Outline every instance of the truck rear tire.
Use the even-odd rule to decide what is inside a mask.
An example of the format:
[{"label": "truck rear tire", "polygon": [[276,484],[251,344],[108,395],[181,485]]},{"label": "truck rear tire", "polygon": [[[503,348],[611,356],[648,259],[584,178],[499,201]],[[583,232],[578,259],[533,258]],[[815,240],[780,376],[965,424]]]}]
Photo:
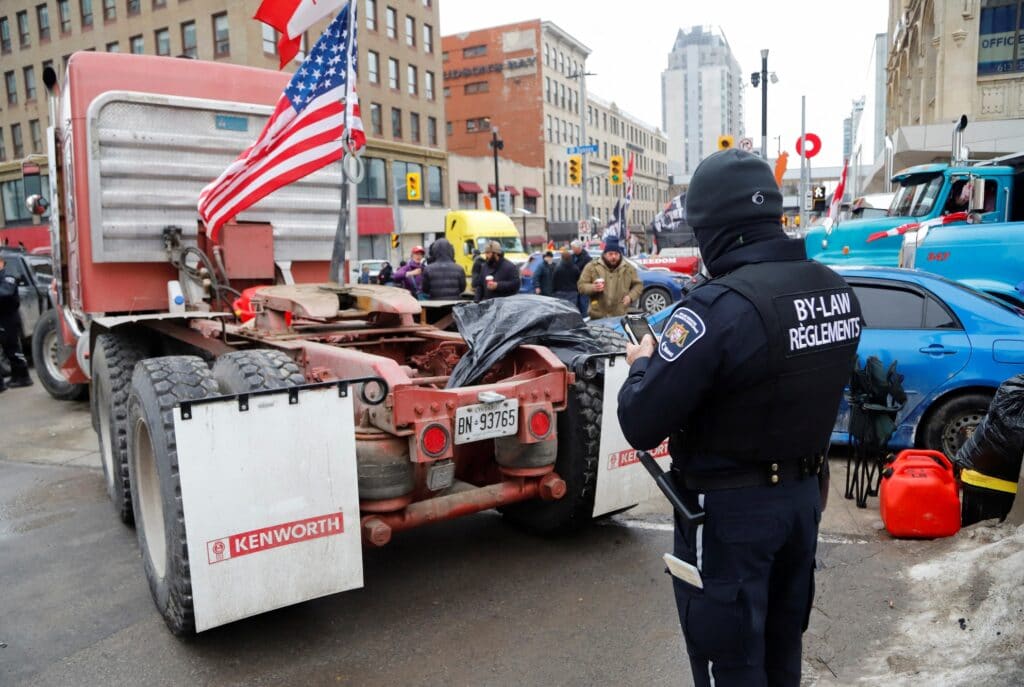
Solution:
[{"label": "truck rear tire", "polygon": [[218,357],[213,367],[212,373],[220,387],[222,393],[231,394],[247,393],[261,390],[285,388],[305,384],[306,380],[301,370],[294,360],[282,351],[270,349],[257,349],[231,352]]},{"label": "truck rear tire", "polygon": [[[603,377],[592,380],[578,379],[575,385],[569,389],[566,409],[557,415],[558,449],[555,471],[566,483],[566,495],[561,499],[553,501],[534,500],[512,505],[501,509],[503,516],[517,526],[537,534],[558,535],[573,533],[591,522],[596,488],[603,406]],[[608,327],[594,326],[589,328],[605,352],[619,352],[625,349],[625,338]]]},{"label": "truck rear tire", "polygon": [[173,635],[194,634],[195,628],[189,560],[178,469],[173,408],[177,403],[205,398],[219,393],[217,384],[205,362],[194,355],[143,359],[134,369],[128,401],[128,463],[132,502],[137,536],[145,573],[155,605]]},{"label": "truck rear tire", "polygon": [[134,523],[128,469],[127,431],[127,403],[131,385],[133,371],[137,362],[147,356],[142,346],[130,337],[114,333],[104,333],[97,336],[92,353],[91,413],[94,427],[97,432],[101,460],[108,493],[122,522],[130,526]]},{"label": "truck rear tire", "polygon": [[58,357],[60,332],[57,311],[51,308],[41,315],[35,326],[32,337],[32,357],[35,370],[43,387],[56,400],[84,400],[89,396],[89,384],[75,384],[68,382],[60,370],[60,365]]}]

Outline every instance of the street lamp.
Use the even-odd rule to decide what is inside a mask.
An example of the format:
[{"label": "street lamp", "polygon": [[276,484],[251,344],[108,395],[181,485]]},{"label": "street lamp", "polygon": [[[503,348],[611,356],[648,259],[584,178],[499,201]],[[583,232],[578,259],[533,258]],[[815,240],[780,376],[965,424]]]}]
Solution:
[{"label": "street lamp", "polygon": [[773,72],[769,74],[767,66],[768,49],[762,49],[760,52],[762,60],[761,72],[751,72],[751,84],[756,88],[760,85],[762,93],[761,142],[761,155],[763,159],[767,160],[767,95],[769,78],[772,84],[778,83],[778,76]]},{"label": "street lamp", "polygon": [[498,196],[500,190],[498,166],[498,151],[503,149],[504,143],[498,136],[498,127],[492,127],[492,140],[488,143],[493,150],[494,170],[495,202],[495,206],[497,206]]}]

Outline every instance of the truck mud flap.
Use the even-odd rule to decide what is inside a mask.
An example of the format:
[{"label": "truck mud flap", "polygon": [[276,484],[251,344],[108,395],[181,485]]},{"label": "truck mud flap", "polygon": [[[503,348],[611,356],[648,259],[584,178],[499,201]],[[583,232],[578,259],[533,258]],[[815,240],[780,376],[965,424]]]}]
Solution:
[{"label": "truck mud flap", "polygon": [[363,575],[353,407],[349,384],[341,382],[206,399],[174,407],[182,499],[197,632],[279,608],[363,586]]},{"label": "truck mud flap", "polygon": [[[593,518],[634,506],[645,500],[661,496],[657,486],[639,460],[636,450],[631,447],[624,437],[617,418],[618,394],[628,375],[629,368],[623,355],[612,357],[601,355],[604,361],[588,360],[587,365],[604,365],[603,420],[601,430],[598,467]],[[666,441],[650,452],[663,470],[668,468],[670,460]]]}]

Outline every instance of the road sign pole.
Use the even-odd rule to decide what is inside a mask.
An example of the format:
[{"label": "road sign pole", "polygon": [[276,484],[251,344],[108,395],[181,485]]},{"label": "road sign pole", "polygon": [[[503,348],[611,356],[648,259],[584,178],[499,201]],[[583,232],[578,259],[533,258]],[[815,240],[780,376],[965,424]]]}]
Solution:
[{"label": "road sign pole", "polygon": [[799,152],[800,154],[801,168],[799,198],[799,209],[800,225],[802,229],[806,227],[807,216],[806,215],[806,195],[807,191],[806,164],[807,159],[805,154],[806,148],[806,96],[802,96],[801,101],[801,144]]},{"label": "road sign pole", "polygon": [[[587,106],[586,77],[585,69],[580,74],[580,120],[581,140],[579,145],[588,145],[589,143],[587,136],[586,121]],[[588,203],[588,189],[587,172],[588,168],[587,159],[587,154],[581,154],[581,171],[582,175],[581,188],[581,196],[582,210],[581,218],[589,218]]]}]

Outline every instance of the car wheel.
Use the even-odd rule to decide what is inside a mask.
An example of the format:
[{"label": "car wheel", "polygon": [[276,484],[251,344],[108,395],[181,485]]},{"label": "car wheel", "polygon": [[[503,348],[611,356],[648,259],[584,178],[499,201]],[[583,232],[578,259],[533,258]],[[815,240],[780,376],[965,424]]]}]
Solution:
[{"label": "car wheel", "polygon": [[928,418],[923,425],[919,443],[923,443],[923,448],[941,451],[952,460],[960,448],[974,432],[986,414],[992,399],[992,394],[972,393],[953,398],[943,403],[937,408],[930,412]]},{"label": "car wheel", "polygon": [[671,297],[668,291],[659,287],[653,287],[646,290],[643,294],[640,300],[640,308],[646,313],[650,315],[657,313],[667,307],[671,302]]}]

